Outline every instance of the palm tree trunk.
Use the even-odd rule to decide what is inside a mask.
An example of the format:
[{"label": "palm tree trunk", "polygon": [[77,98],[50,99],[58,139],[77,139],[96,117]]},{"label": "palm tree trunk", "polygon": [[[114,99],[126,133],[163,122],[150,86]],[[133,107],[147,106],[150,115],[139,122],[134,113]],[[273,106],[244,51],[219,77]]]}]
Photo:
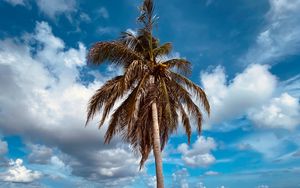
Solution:
[{"label": "palm tree trunk", "polygon": [[162,163],[161,150],[160,137],[159,130],[158,119],[157,106],[155,102],[153,103],[152,104],[152,110],[153,128],[153,151],[155,159],[156,169],[156,174],[157,188],[162,188],[164,187],[163,172]]}]

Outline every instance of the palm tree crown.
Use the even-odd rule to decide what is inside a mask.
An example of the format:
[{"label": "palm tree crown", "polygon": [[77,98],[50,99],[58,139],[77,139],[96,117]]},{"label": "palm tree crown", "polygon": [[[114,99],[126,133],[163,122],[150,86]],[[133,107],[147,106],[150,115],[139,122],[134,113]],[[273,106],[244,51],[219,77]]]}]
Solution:
[{"label": "palm tree crown", "polygon": [[87,58],[88,62],[99,65],[106,61],[119,66],[123,67],[123,74],[115,77],[108,81],[99,89],[95,93],[91,98],[88,105],[87,123],[92,119],[97,112],[102,111],[102,117],[99,124],[99,128],[103,125],[115,104],[118,99],[123,99],[123,101],[112,114],[105,137],[105,143],[109,143],[114,135],[120,134],[125,141],[130,143],[135,150],[141,154],[140,168],[142,167],[153,147],[153,114],[151,108],[152,103],[156,103],[159,128],[159,136],[162,150],[167,142],[170,134],[177,130],[178,125],[181,121],[190,142],[191,132],[191,118],[196,120],[197,127],[199,134],[201,130],[203,116],[199,107],[191,97],[195,95],[205,111],[209,114],[210,108],[207,98],[203,90],[186,77],[191,71],[191,63],[184,59],[178,59],[162,60],[164,56],[168,55],[172,49],[171,43],[160,44],[159,40],[152,35],[152,28],[155,23],[156,18],[153,14],[153,4],[152,0],[145,0],[141,9],[141,15],[138,19],[142,26],[137,33],[123,32],[120,38],[114,41],[104,42],[98,42],[93,45],[89,51]]}]

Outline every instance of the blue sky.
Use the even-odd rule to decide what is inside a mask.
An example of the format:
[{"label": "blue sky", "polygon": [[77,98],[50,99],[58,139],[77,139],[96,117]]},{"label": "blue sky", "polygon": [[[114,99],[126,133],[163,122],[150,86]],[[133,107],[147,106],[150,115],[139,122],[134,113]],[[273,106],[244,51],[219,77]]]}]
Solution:
[{"label": "blue sky", "polygon": [[[300,92],[300,0],[189,0],[155,0],[156,12],[159,17],[159,21],[154,33],[163,42],[172,42],[174,47],[171,57],[182,57],[192,61],[193,71],[190,79],[204,88],[209,98],[212,110],[210,118],[205,120],[203,135],[193,134],[191,145],[187,145],[187,140],[182,129],[170,139],[163,153],[165,183],[167,187],[198,188],[295,188],[300,186],[300,106],[299,102]],[[138,171],[138,156],[133,155],[129,147],[117,137],[108,145],[103,144],[104,129],[97,130],[97,119],[84,128],[86,105],[93,92],[108,79],[121,73],[119,68],[111,66],[87,67],[85,57],[88,49],[96,41],[112,40],[118,37],[121,31],[137,29],[136,18],[139,14],[138,7],[141,1],[133,0],[103,1],[55,0],[0,0],[0,100],[0,187],[154,187],[155,166],[153,156],[149,158],[143,171]]]}]

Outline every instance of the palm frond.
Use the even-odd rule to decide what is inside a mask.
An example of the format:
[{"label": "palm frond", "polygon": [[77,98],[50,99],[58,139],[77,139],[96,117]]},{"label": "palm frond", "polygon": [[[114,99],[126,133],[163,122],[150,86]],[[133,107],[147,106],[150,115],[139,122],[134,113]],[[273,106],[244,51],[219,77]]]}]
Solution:
[{"label": "palm frond", "polygon": [[109,98],[106,100],[105,105],[102,116],[102,118],[99,124],[98,128],[100,128],[104,123],[109,113],[113,107],[115,103],[117,100],[118,99],[123,97],[126,91],[127,93],[128,89],[126,89],[123,87],[123,83],[121,83],[114,87],[114,90]]},{"label": "palm frond", "polygon": [[93,118],[96,113],[99,112],[102,107],[109,98],[110,98],[111,94],[118,85],[123,82],[124,77],[122,76],[118,76],[108,81],[99,89],[96,92],[91,98],[89,101],[87,109],[87,116],[86,125],[87,125],[89,121]]},{"label": "palm frond", "polygon": [[181,104],[179,104],[179,109],[181,116],[181,120],[186,133],[188,137],[188,144],[190,144],[191,134],[191,127],[188,115],[187,114],[184,109],[183,105]]},{"label": "palm frond", "polygon": [[170,59],[172,60],[168,60],[162,63],[163,64],[170,68],[175,68],[180,72],[187,75],[191,73],[191,63],[188,61],[184,59]]},{"label": "palm frond", "polygon": [[154,10],[154,5],[152,0],[144,0],[144,2],[140,9],[141,9],[141,14],[138,18],[138,21],[144,24],[145,28],[150,31],[151,30],[156,18],[157,17],[153,16]]},{"label": "palm frond", "polygon": [[168,55],[172,50],[172,44],[170,43],[166,43],[158,47],[153,50],[154,57],[162,56],[164,55]]},{"label": "palm frond", "polygon": [[137,35],[129,31],[124,31],[126,32],[122,32],[119,41],[125,45],[133,50],[135,50],[137,45],[140,44],[140,40],[139,40],[138,36],[135,36]]},{"label": "palm frond", "polygon": [[207,97],[205,93],[202,89],[187,78],[177,73],[171,72],[171,77],[175,80],[176,80],[182,84],[183,84],[189,89],[193,92],[196,93],[197,97],[201,100],[201,103],[209,116],[210,112],[210,106]]},{"label": "palm frond", "polygon": [[139,105],[136,104],[139,102],[139,97],[143,91],[143,89],[145,86],[146,81],[149,75],[147,73],[133,90],[129,95],[126,100],[122,103],[112,115],[112,118],[109,124],[108,129],[105,135],[105,143],[109,143],[113,135],[115,134],[116,130],[124,130],[125,127],[122,126],[127,126],[127,129],[131,129],[130,128],[133,123],[137,118],[136,114],[138,110]]},{"label": "palm frond", "polygon": [[[130,143],[134,145],[140,152],[141,153],[140,168],[141,169],[148,157],[152,149],[153,142],[152,137],[152,125],[153,121],[152,120],[152,116],[151,105],[153,101],[153,99],[151,96],[147,96],[140,104],[144,106],[140,109],[139,114],[139,118],[130,132],[130,139],[131,137]],[[140,135],[136,133],[140,131]]]},{"label": "palm frond", "polygon": [[99,42],[94,44],[89,51],[87,58],[88,62],[98,65],[104,63],[105,61],[109,61],[112,63],[119,65],[127,65],[131,63],[132,61],[137,60],[143,60],[143,58],[140,54],[133,50],[129,48],[120,42],[114,41],[110,42]]},{"label": "palm frond", "polygon": [[145,62],[141,61],[135,60],[127,67],[126,68],[124,74],[124,88],[126,88],[126,89],[130,86],[131,86],[133,82],[137,80],[137,78],[140,78],[145,75],[148,71],[148,67],[143,64]]},{"label": "palm frond", "polygon": [[163,95],[162,98],[164,105],[165,110],[164,112],[166,115],[167,121],[169,124],[172,120],[171,107],[169,96],[169,93],[166,86],[164,79],[160,79],[161,90]]},{"label": "palm frond", "polygon": [[194,117],[197,123],[197,128],[199,133],[201,132],[202,126],[203,117],[201,112],[199,108],[193,101],[189,92],[182,86],[176,82],[173,82],[169,81],[168,83],[167,81],[168,88],[169,86],[172,90],[173,91],[169,94],[171,95],[175,95],[173,96],[177,98],[187,107],[188,112]]}]

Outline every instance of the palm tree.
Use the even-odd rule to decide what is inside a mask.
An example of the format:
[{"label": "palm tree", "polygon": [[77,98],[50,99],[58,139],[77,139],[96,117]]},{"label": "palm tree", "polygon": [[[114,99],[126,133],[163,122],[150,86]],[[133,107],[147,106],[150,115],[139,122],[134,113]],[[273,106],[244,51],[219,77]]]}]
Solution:
[{"label": "palm tree", "polygon": [[188,143],[190,143],[191,131],[191,124],[190,117],[193,117],[196,121],[198,132],[201,133],[202,121],[202,112],[192,99],[192,95],[196,97],[209,116],[210,108],[206,95],[202,89],[185,76],[191,72],[191,63],[184,59],[178,59],[162,60],[164,56],[168,55],[172,49],[171,43],[160,44],[157,38],[152,35],[152,28],[157,18],[153,14],[153,4],[152,0],[144,0],[141,10],[141,14],[138,19],[142,26],[136,34],[129,32],[123,32],[120,38],[114,41],[104,42],[98,42],[93,45],[89,51],[87,58],[90,63],[99,65],[106,61],[119,66],[123,67],[123,74],[115,77],[108,81],[99,89],[95,93],[91,98],[88,105],[87,123],[94,117],[97,112],[102,111],[102,117],[99,123],[99,129],[108,117],[117,100],[123,99],[122,103],[118,106],[111,116],[105,136],[105,143],[109,143],[114,135],[119,134],[126,142],[130,143],[135,152],[139,152],[141,156],[140,169],[142,168],[153,148],[154,158],[155,156],[157,187],[160,188],[164,187],[161,152],[168,140],[170,134],[176,131],[180,120],[188,137]]}]

